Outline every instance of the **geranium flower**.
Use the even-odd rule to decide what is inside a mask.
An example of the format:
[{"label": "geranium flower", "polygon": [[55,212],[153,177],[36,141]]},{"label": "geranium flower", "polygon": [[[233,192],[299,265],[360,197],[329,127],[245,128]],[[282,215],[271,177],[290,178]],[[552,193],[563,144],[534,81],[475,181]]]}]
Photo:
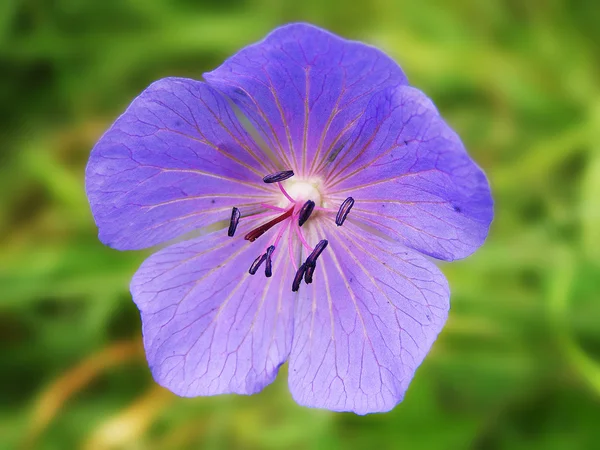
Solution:
[{"label": "geranium flower", "polygon": [[[92,151],[86,173],[87,192],[101,242],[120,250],[141,249],[164,243],[193,230],[210,225],[219,230],[170,245],[147,258],[133,278],[130,291],[141,313],[144,343],[149,366],[156,381],[180,396],[256,393],[273,381],[281,365],[289,360],[289,385],[293,398],[301,405],[362,414],[389,410],[401,401],[415,372],[442,328],[449,309],[449,288],[443,275],[425,256],[448,261],[468,256],[484,242],[493,213],[489,186],[483,173],[470,159],[458,136],[442,119],[430,99],[409,84],[400,67],[378,49],[356,42],[348,41],[308,24],[293,24],[276,29],[263,40],[240,51],[200,81],[178,78],[165,78],[150,85],[100,139]],[[237,117],[244,114],[245,126]]]}]

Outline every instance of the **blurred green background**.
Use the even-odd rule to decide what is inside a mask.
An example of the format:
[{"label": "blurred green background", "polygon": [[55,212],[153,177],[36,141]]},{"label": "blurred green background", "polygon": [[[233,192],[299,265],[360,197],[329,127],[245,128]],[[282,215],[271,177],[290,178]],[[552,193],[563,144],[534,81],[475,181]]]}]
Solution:
[{"label": "blurred green background", "polygon": [[[367,2],[311,0],[288,2],[272,0],[0,0],[0,449],[312,449],[600,449],[600,8],[597,1],[513,0],[398,1],[378,0]],[[449,322],[414,380],[404,402],[391,413],[360,417],[298,407],[287,391],[285,367],[275,384],[253,397],[178,398],[153,384],[141,350],[139,317],[128,293],[128,280],[148,253],[111,251],[100,244],[84,193],[83,169],[93,143],[139,91],[154,80],[172,75],[198,78],[241,47],[258,40],[280,23],[307,20],[345,36],[379,45],[401,64],[412,83],[430,95],[491,179],[497,214],[487,243],[473,257],[442,267],[452,286],[452,307]]]}]

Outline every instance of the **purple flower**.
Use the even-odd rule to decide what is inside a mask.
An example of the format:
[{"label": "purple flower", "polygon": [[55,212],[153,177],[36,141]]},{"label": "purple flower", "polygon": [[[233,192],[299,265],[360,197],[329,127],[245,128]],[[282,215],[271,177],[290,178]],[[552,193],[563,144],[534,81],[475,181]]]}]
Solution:
[{"label": "purple flower", "polygon": [[[293,24],[276,29],[262,41],[243,49],[205,77],[206,82],[177,78],[161,79],[148,87],[102,137],[92,151],[86,173],[87,192],[102,243],[120,250],[143,249],[211,224],[213,232],[168,246],[146,259],[131,282],[132,296],[142,315],[144,346],[155,381],[179,395],[254,394],[273,381],[281,364],[289,360],[289,386],[294,399],[302,405],[361,414],[388,411],[401,401],[415,372],[443,326],[449,309],[449,288],[443,275],[424,255],[448,261],[468,256],[484,242],[493,215],[491,195],[484,173],[470,159],[458,136],[442,119],[432,102],[420,91],[409,86],[401,68],[379,50],[360,43],[348,41],[308,24]],[[247,118],[243,127],[235,108]]]}]

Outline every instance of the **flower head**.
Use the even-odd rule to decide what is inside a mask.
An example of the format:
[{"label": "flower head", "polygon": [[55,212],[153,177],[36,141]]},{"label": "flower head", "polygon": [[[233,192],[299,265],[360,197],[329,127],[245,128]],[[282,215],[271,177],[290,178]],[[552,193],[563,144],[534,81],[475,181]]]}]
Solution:
[{"label": "flower head", "polygon": [[[227,393],[254,394],[273,381],[280,365],[289,360],[289,386],[294,399],[302,405],[360,413],[388,411],[401,401],[413,376],[445,322],[449,307],[449,288],[443,275],[424,255],[448,261],[468,256],[484,242],[493,215],[490,191],[484,174],[470,159],[461,142],[423,92],[409,86],[402,70],[381,51],[357,42],[348,41],[308,24],[293,24],[276,29],[261,42],[243,49],[205,77],[206,82],[177,78],[161,79],[147,88],[101,138],[92,151],[86,173],[87,192],[102,243],[121,250],[140,249],[163,243],[199,227],[220,223],[218,231],[168,246],[146,259],[130,283],[133,298],[141,312],[145,350],[155,381],[184,397]],[[247,118],[244,127],[233,108]]]}]

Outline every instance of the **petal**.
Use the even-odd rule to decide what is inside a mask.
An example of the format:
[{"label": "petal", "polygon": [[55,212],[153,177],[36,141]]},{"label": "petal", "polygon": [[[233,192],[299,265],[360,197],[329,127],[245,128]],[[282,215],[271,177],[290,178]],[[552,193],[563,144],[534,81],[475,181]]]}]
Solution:
[{"label": "petal", "polygon": [[466,257],[477,249],[485,240],[493,217],[493,203],[488,182],[483,172],[470,158],[458,136],[442,119],[429,99],[419,90],[406,86],[384,91],[374,97],[347,146],[326,170],[325,181],[328,200],[333,205],[339,205],[347,196],[352,196],[356,202],[349,216],[392,237],[421,252],[439,259],[450,260]]},{"label": "petal", "polygon": [[144,344],[149,365],[155,380],[161,385],[182,396],[216,395],[225,393],[254,394],[273,381],[281,364],[286,360],[290,349],[293,329],[292,308],[289,299],[292,269],[286,251],[276,251],[273,257],[273,277],[267,278],[260,272],[253,276],[248,274],[248,268],[263,249],[261,245],[251,244],[240,236],[232,239],[225,237],[222,231],[165,248],[145,261],[133,278],[131,288],[133,298],[141,313]]},{"label": "petal", "polygon": [[229,218],[232,206],[236,206],[243,211],[270,197],[275,190],[261,182],[262,176],[275,170],[239,124],[225,98],[206,84],[186,79],[169,78],[155,82],[137,97],[125,112],[102,137],[92,151],[86,171],[86,189],[101,241],[118,249],[139,249],[163,242],[195,228]]},{"label": "petal", "polygon": [[350,129],[363,112],[372,94],[382,88],[407,83],[406,77],[398,65],[380,50],[361,43],[346,40],[314,26],[305,24],[292,24],[276,29],[263,40],[240,51],[215,70],[204,75],[208,83],[226,93],[244,112],[272,150],[277,154],[285,166],[293,168],[300,175],[307,176],[340,145],[342,136]]},{"label": "petal", "polygon": [[415,372],[442,328],[449,308],[449,290],[446,280],[436,267],[421,256],[399,244],[370,235],[349,223],[340,229],[327,225],[323,231],[329,240],[329,246],[320,257],[311,285],[301,285],[295,316],[295,334],[289,364],[289,386],[294,399],[302,405],[340,411],[350,411],[360,414],[389,411],[401,400]]}]

